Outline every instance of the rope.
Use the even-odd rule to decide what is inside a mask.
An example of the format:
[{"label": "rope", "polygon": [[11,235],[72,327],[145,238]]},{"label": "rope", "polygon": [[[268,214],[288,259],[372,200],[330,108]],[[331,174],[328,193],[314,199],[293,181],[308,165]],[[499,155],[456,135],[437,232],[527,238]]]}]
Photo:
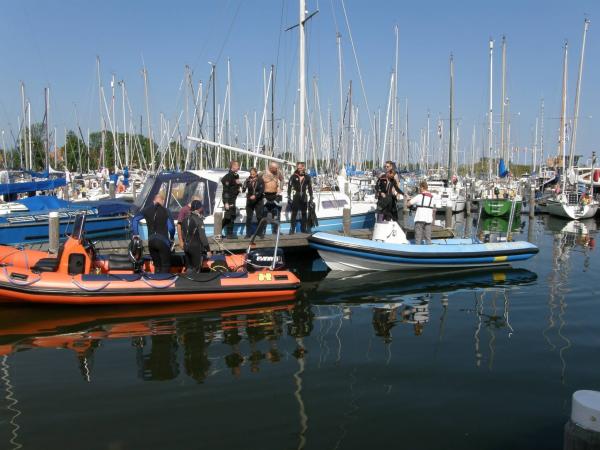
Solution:
[{"label": "rope", "polygon": [[72,283],[79,288],[87,292],[98,292],[104,289],[110,285],[111,281],[108,281],[100,287],[98,288],[89,288],[80,283],[73,277],[72,278]]},{"label": "rope", "polygon": [[35,279],[31,281],[18,281],[13,279],[8,273],[8,272],[5,265],[3,269],[4,274],[8,282],[15,285],[20,286],[29,286],[34,284],[41,280],[41,276],[39,276]]},{"label": "rope", "polygon": [[164,286],[162,286],[156,285],[151,283],[148,278],[142,276],[141,280],[147,285],[152,288],[159,289],[165,289],[170,287],[173,286],[178,279],[179,278],[178,276],[174,276],[173,280],[168,284]]}]

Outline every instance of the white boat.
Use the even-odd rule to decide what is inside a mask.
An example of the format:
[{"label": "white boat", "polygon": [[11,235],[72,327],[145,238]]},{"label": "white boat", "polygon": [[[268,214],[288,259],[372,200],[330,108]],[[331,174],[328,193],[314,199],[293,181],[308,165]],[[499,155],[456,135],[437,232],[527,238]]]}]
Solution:
[{"label": "white boat", "polygon": [[591,218],[595,216],[598,210],[598,202],[588,196],[584,197],[576,192],[563,192],[546,200],[545,210],[549,214],[573,220],[578,220]]},{"label": "white boat", "polygon": [[403,232],[396,222],[377,223],[373,232],[374,239],[361,239],[328,233],[318,232],[309,237],[309,245],[318,251],[320,256],[331,270],[348,271],[375,271],[398,270],[438,269],[500,266],[528,259],[538,253],[538,247],[525,241],[513,242],[484,243],[470,239],[436,239],[429,245],[420,245],[407,241]]}]

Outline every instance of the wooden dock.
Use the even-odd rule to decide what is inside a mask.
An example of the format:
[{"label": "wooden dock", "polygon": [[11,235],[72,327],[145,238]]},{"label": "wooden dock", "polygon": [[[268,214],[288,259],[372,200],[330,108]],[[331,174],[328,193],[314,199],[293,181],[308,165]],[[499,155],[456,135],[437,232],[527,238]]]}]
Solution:
[{"label": "wooden dock", "polygon": [[[209,240],[211,251],[216,252],[226,251],[236,253],[242,252],[247,250],[250,240],[245,238],[233,239],[217,239],[211,236]],[[117,240],[102,240],[95,243],[95,246],[99,253],[106,254],[113,254],[126,253],[130,241],[126,239],[121,239]],[[300,250],[304,248],[308,248],[308,241],[309,233],[297,233],[292,235],[282,234],[279,241],[279,247],[283,248]],[[255,240],[253,248],[273,248],[275,244],[275,239],[271,234],[262,239],[258,238]],[[432,238],[450,238],[454,236],[453,231],[440,227],[434,226],[432,232]],[[371,239],[372,230],[364,229],[352,229],[349,235],[356,238]],[[30,249],[42,251],[48,251],[49,243],[37,243],[35,244],[26,244],[25,247]],[[405,229],[408,239],[414,237],[414,230],[410,229]]]}]

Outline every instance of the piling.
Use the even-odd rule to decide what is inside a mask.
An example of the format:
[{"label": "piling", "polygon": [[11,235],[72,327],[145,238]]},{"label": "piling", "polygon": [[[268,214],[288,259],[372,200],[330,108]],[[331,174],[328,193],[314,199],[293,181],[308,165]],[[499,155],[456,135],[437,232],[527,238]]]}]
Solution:
[{"label": "piling", "polygon": [[469,193],[466,198],[465,209],[466,217],[470,217],[472,212],[471,209],[472,208],[471,201],[471,197]]},{"label": "piling", "polygon": [[350,236],[351,224],[351,209],[347,206],[346,205],[343,209],[343,227],[344,235],[348,236],[349,234]]},{"label": "piling", "polygon": [[452,229],[453,226],[452,221],[452,207],[450,206],[446,206],[445,209],[445,227],[448,229]]},{"label": "piling", "polygon": [[409,209],[408,204],[408,197],[409,196],[405,195],[403,197],[403,213],[408,213]]},{"label": "piling", "polygon": [[136,196],[136,186],[134,182],[132,182],[132,197],[135,202]]},{"label": "piling", "polygon": [[222,235],[222,229],[223,213],[219,211],[214,213],[214,236],[218,237]]},{"label": "piling", "polygon": [[600,450],[600,392],[588,390],[581,390],[575,392],[572,397],[572,405],[570,419],[565,425],[563,447],[564,450]]},{"label": "piling", "polygon": [[114,182],[110,180],[109,185],[109,195],[111,199],[115,199],[116,195],[116,187]]},{"label": "piling", "polygon": [[49,225],[49,229],[48,234],[49,238],[48,242],[49,244],[48,249],[49,253],[57,253],[59,248],[59,216],[57,211],[53,211],[49,213],[49,217],[48,221]]},{"label": "piling", "polygon": [[529,201],[529,219],[533,219],[535,215],[535,208],[536,204],[535,199],[535,187],[532,186],[530,190]]}]

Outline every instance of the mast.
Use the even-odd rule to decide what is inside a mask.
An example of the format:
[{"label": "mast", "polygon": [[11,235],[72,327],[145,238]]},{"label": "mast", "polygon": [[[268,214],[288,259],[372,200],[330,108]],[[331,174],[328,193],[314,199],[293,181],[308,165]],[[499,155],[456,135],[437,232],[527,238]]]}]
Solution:
[{"label": "mast", "polygon": [[299,161],[305,161],[305,124],[306,92],[306,82],[305,78],[306,74],[305,59],[305,27],[306,13],[305,0],[299,0],[299,142]]},{"label": "mast", "polygon": [[[336,35],[336,39],[338,54],[338,62],[339,104],[339,125],[340,123],[339,134],[340,152],[338,152],[342,154],[342,162],[344,159],[344,141],[343,137],[344,127],[343,92],[343,81],[342,64],[341,41],[341,35],[338,30]],[[385,141],[384,144],[385,147]]]},{"label": "mast", "polygon": [[488,175],[490,179],[492,175],[492,167],[493,145],[493,52],[494,42],[490,37],[489,44],[489,99],[488,122]]},{"label": "mast", "polygon": [[501,126],[500,149],[501,155],[500,157],[506,160],[505,135],[506,135],[505,126],[505,122],[506,96],[506,39],[504,35],[502,38],[502,84],[501,89],[502,93],[501,114]]},{"label": "mast", "polygon": [[153,143],[152,134],[151,122],[149,101],[148,92],[148,79],[147,72],[145,64],[144,64],[142,72],[144,83],[145,101],[147,121],[148,135],[149,150],[150,154],[149,155],[151,159],[151,172],[154,172],[155,168],[155,159]]},{"label": "mast", "polygon": [[[273,63],[271,66],[271,126],[271,146],[270,155],[272,156],[274,155],[275,139],[275,71]],[[228,142],[229,146],[231,144]]]},{"label": "mast", "polygon": [[541,101],[540,114],[540,164],[542,163],[544,156],[544,104],[544,100],[542,97]]},{"label": "mast", "polygon": [[45,143],[45,167],[47,171],[49,168],[49,162],[50,140],[49,117],[49,89],[47,86],[44,90],[45,96],[44,95],[45,101],[45,125],[46,130]]},{"label": "mast", "polygon": [[565,153],[566,145],[565,141],[566,111],[567,81],[567,73],[568,51],[568,44],[565,40],[564,49],[563,67],[562,88],[561,113],[560,119],[559,142],[557,164],[562,164],[563,174],[562,172],[563,184],[563,192],[565,187],[566,179],[564,171],[565,167]]},{"label": "mast", "polygon": [[576,143],[576,137],[578,120],[580,96],[582,77],[583,66],[587,31],[589,27],[590,21],[586,18],[584,21],[584,28],[582,41],[582,45],[579,64],[577,85],[576,90],[575,104],[574,108],[575,108],[573,123],[572,134],[570,145],[569,160],[569,167],[572,167],[574,162],[574,155]]},{"label": "mast", "polygon": [[125,163],[125,167],[129,167],[130,163],[130,159],[128,143],[127,138],[127,129],[126,118],[125,99],[126,94],[125,85],[125,81],[121,79],[120,83],[122,90],[122,105],[123,123],[124,141]]},{"label": "mast", "polygon": [[99,105],[99,117],[101,129],[101,137],[100,160],[100,166],[105,166],[105,125],[103,116],[102,105],[103,101],[102,96],[102,89],[100,71],[100,59],[97,55],[97,73],[98,83]]},{"label": "mast", "polygon": [[21,138],[22,136],[21,155],[25,154],[25,169],[30,169],[30,165],[28,157],[27,142],[27,133],[28,129],[25,125],[26,121],[25,92],[24,82],[21,81],[21,89],[22,111],[22,119],[21,121],[22,125]]},{"label": "mast", "polygon": [[450,99],[449,126],[449,139],[448,162],[448,178],[452,177],[453,171],[453,132],[454,134],[453,126],[454,128],[453,121],[454,97],[453,91],[454,77],[454,66],[453,55],[451,52],[450,57]]}]

